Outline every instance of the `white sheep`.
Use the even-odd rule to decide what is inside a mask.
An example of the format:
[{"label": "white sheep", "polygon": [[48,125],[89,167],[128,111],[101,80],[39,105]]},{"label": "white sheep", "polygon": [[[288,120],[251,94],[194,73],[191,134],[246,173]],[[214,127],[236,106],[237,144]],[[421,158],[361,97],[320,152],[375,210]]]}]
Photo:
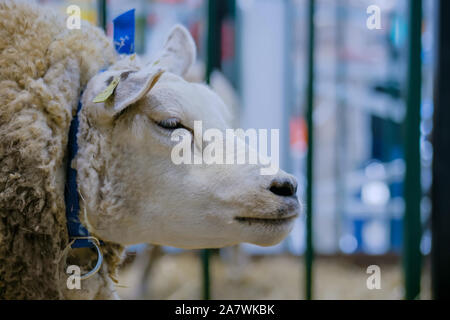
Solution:
[{"label": "white sheep", "polygon": [[[176,165],[171,161],[172,135],[175,128],[190,136],[194,120],[203,120],[203,127],[224,130],[230,126],[224,113],[227,109],[220,98],[205,85],[186,82],[182,77],[195,60],[195,46],[189,33],[181,26],[174,27],[158,59],[148,64],[133,56],[117,58],[110,40],[99,29],[83,22],[79,31],[66,29],[64,18],[49,10],[26,2],[0,0],[0,299],[116,298],[112,282],[124,245],[146,243],[191,248],[221,247],[246,242],[269,246],[282,240],[290,230],[299,207],[295,179],[281,170],[274,176],[260,176],[259,165]],[[78,152],[71,164],[77,171],[78,192],[80,196],[80,219],[91,235],[102,241],[101,247],[105,262],[98,273],[83,282],[80,290],[67,288],[67,265],[79,265],[83,272],[91,270],[97,259],[97,254],[89,248],[71,249],[66,224],[64,193],[69,125],[75,114],[82,90],[82,108],[79,113]],[[119,81],[110,97],[101,102],[92,102],[113,81]],[[199,148],[203,141],[193,140],[192,148]]]}]

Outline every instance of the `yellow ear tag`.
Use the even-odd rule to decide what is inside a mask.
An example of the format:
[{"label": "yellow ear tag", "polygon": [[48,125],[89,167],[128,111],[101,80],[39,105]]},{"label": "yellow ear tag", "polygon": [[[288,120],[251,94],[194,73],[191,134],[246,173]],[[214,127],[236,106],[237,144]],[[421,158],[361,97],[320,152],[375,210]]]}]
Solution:
[{"label": "yellow ear tag", "polygon": [[136,53],[135,53],[130,56],[130,60],[133,61],[136,57]]},{"label": "yellow ear tag", "polygon": [[95,103],[105,102],[113,93],[115,88],[116,88],[119,83],[120,79],[120,76],[116,76],[106,88],[106,89],[96,96],[93,101]]}]

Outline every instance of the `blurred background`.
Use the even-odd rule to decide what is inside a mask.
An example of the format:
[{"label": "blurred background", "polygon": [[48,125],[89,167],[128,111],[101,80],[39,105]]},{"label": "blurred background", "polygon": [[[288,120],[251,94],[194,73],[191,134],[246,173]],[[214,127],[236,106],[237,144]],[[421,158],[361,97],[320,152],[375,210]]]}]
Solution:
[{"label": "blurred background", "polygon": [[[280,129],[280,161],[282,169],[296,175],[300,186],[298,195],[306,207],[288,238],[278,245],[265,248],[248,244],[217,250],[184,250],[138,244],[127,249],[127,257],[121,271],[117,289],[122,298],[141,299],[391,299],[415,298],[428,299],[432,297],[430,258],[432,240],[431,223],[432,201],[430,193],[433,182],[433,145],[431,139],[433,126],[438,4],[435,0],[412,1],[404,0],[212,0],[42,1],[59,9],[64,14],[70,4],[80,5],[82,18],[100,26],[112,37],[112,19],[129,9],[136,8],[136,52],[149,59],[161,48],[171,27],[176,23],[184,24],[194,37],[198,50],[198,63],[191,75],[193,81],[208,81],[236,111],[236,128],[253,128]],[[380,266],[382,288],[369,290],[366,283],[370,264]],[[372,5],[380,7],[381,29],[369,29],[366,22],[372,14],[366,10]]]}]

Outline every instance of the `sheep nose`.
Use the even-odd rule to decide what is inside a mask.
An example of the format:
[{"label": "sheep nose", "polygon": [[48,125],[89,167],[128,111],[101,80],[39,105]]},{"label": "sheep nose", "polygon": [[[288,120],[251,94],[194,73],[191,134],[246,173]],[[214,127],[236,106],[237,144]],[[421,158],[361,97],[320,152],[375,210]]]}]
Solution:
[{"label": "sheep nose", "polygon": [[279,196],[282,196],[286,197],[293,196],[296,194],[297,190],[297,183],[294,179],[284,178],[282,179],[276,179],[272,180],[269,190],[273,193]]}]

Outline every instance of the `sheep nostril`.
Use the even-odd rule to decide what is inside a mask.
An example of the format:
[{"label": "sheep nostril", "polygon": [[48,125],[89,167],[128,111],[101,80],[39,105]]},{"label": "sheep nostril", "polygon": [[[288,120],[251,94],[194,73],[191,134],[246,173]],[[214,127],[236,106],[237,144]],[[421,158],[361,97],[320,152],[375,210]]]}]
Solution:
[{"label": "sheep nostril", "polygon": [[281,180],[283,181],[277,180],[273,180],[269,189],[271,192],[279,196],[290,197],[288,196],[293,196],[296,194],[297,190],[297,183],[293,183],[292,181],[288,180]]}]

